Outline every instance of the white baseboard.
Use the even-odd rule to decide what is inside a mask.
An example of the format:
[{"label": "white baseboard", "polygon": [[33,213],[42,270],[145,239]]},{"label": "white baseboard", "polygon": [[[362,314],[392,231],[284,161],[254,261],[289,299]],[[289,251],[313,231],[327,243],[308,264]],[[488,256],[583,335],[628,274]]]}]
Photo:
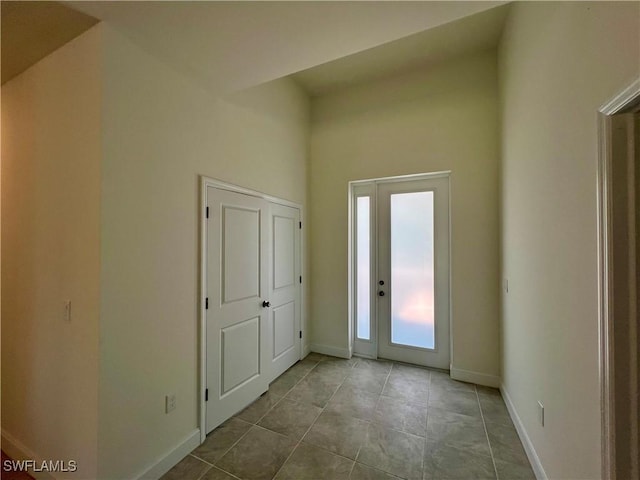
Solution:
[{"label": "white baseboard", "polygon": [[301,358],[305,358],[311,351],[309,344],[304,344],[302,350],[302,354]]},{"label": "white baseboard", "polygon": [[519,436],[531,465],[537,480],[548,480],[546,473],[531,441],[508,393],[503,384],[500,389],[508,411]]},{"label": "white baseboard", "polygon": [[[32,451],[26,446],[2,428],[1,435],[1,447],[8,456],[14,460],[32,460],[39,464],[43,463],[43,459]],[[29,471],[29,474],[37,480],[54,480],[57,478],[49,472],[39,472]]]},{"label": "white baseboard", "polygon": [[185,457],[193,450],[200,445],[200,430],[196,429],[189,434],[173,448],[164,455],[156,459],[154,463],[134,478],[138,480],[157,480]]},{"label": "white baseboard", "polygon": [[500,377],[493,375],[461,369],[455,367],[451,364],[450,369],[450,375],[453,379],[470,383],[497,388],[501,387],[501,381]]},{"label": "white baseboard", "polygon": [[310,344],[310,351],[322,354],[342,358],[351,358],[351,351],[347,348],[341,348],[332,346],[317,344]]}]

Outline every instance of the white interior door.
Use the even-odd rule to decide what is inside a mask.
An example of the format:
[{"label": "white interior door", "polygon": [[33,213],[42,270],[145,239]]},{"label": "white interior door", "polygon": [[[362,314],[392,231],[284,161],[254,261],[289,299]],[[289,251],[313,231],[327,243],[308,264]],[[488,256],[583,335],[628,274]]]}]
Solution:
[{"label": "white interior door", "polygon": [[207,186],[207,205],[209,213],[207,224],[207,259],[206,362],[206,387],[209,395],[206,404],[206,429],[207,433],[247,405],[267,390],[270,379],[269,344],[269,309],[266,305],[269,281],[269,203],[264,199]]},{"label": "white interior door", "polygon": [[271,380],[276,378],[301,358],[301,333],[300,242],[300,213],[298,208],[272,203],[270,207],[271,229],[271,253],[270,286],[269,300],[270,304],[270,328],[272,336],[270,355],[271,369]]},{"label": "white interior door", "polygon": [[377,189],[378,246],[376,287],[378,327],[378,356],[385,358],[444,369],[450,368],[450,348],[449,325],[450,308],[449,291],[449,180],[448,175],[424,180],[379,183]]}]

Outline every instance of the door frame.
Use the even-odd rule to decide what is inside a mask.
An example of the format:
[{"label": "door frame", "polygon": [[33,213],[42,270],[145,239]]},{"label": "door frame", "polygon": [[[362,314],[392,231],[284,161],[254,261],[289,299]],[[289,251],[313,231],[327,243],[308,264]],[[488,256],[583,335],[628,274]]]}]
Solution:
[{"label": "door frame", "polygon": [[[210,187],[259,198],[270,202],[298,209],[300,213],[300,222],[304,226],[304,210],[301,204],[216,179],[202,175],[200,175],[200,197],[198,218],[199,234],[199,295],[197,308],[199,313],[198,351],[198,360],[199,380],[197,389],[199,413],[198,413],[201,445],[206,439],[206,402],[205,398],[207,383],[206,357],[207,353],[207,312],[205,306],[205,300],[207,296],[207,220],[208,188]],[[306,336],[305,327],[306,322],[305,313],[305,290],[299,283],[300,293],[300,328],[302,332],[302,339],[299,338],[301,355],[304,355],[304,345],[303,340]],[[300,228],[300,272],[304,279],[305,254],[303,230]]]},{"label": "door frame", "polygon": [[[449,187],[449,206],[448,210],[449,220],[449,294],[448,298],[449,308],[449,365],[453,356],[453,340],[452,289],[453,273],[451,268],[452,250],[452,234],[451,182],[452,170],[384,177],[352,181],[348,182],[348,219],[349,223],[348,236],[348,325],[349,347],[350,354],[372,358],[378,358],[378,318],[377,297],[373,294],[376,290],[378,274],[377,231],[378,216],[377,207],[377,188],[378,184],[418,181],[440,178],[448,178],[450,182]],[[370,309],[371,322],[370,329],[372,339],[368,341],[362,341],[370,344],[368,353],[355,352],[355,341],[361,342],[356,337],[357,308],[356,301],[356,263],[357,259],[356,230],[356,219],[355,203],[358,196],[362,196],[360,192],[370,196],[370,235],[371,240],[370,251],[370,257],[373,269],[370,269],[370,290],[371,294]]]},{"label": "door frame", "polygon": [[597,223],[598,257],[598,316],[600,393],[601,415],[601,466],[602,478],[608,480],[616,480],[616,420],[615,367],[616,347],[614,335],[615,322],[613,307],[613,267],[612,262],[614,235],[613,236],[612,209],[613,203],[612,192],[615,187],[612,176],[612,167],[614,159],[611,141],[611,116],[629,111],[637,111],[640,107],[640,79],[637,79],[598,109],[598,159],[597,182]]}]

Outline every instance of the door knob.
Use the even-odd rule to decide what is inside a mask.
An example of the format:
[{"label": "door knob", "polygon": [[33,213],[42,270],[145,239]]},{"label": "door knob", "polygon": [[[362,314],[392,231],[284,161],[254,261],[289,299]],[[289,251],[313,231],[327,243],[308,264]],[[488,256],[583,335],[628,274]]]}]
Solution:
[{"label": "door knob", "polygon": [[270,302],[268,301],[263,301],[262,304],[263,307],[266,308],[270,307]]},{"label": "door knob", "polygon": [[381,298],[382,297],[385,295],[384,291],[379,291],[378,294]]}]

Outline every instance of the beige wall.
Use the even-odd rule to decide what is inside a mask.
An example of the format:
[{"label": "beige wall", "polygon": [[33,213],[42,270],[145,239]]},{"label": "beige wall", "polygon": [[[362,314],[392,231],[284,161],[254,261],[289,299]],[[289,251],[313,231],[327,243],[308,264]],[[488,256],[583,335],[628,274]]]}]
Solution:
[{"label": "beige wall", "polygon": [[451,170],[452,260],[452,295],[453,365],[457,368],[499,377],[498,260],[498,130],[496,62],[495,52],[487,52],[449,62],[428,70],[348,89],[313,100],[310,175],[312,240],[312,344],[348,349],[348,328],[347,285],[348,181],[406,174]]},{"label": "beige wall", "polygon": [[[596,113],[599,106],[630,83],[640,72],[640,7],[638,3],[532,3],[516,3],[512,8],[502,43],[500,58],[502,117],[502,274],[509,279],[509,291],[502,299],[503,365],[504,385],[549,478],[600,478],[600,419],[598,357],[596,207],[597,133]],[[537,400],[545,404],[545,427],[541,428],[537,419]]]},{"label": "beige wall", "polygon": [[[95,478],[97,466],[98,342],[100,246],[101,76],[101,27],[94,27],[2,87],[2,330],[2,431],[6,438],[27,448],[40,459],[78,460],[79,471],[70,478]],[[64,300],[72,300],[72,321],[66,323],[63,314]]]},{"label": "beige wall", "polygon": [[[205,175],[306,204],[308,105],[306,97],[289,79],[279,80],[224,99],[215,99],[185,78],[145,53],[110,28],[105,29],[104,138],[102,181],[101,305],[99,467],[100,478],[131,478],[167,453],[198,426],[197,384],[198,380],[197,341],[199,175]],[[167,393],[177,393],[177,410],[164,414],[164,398]]]}]

